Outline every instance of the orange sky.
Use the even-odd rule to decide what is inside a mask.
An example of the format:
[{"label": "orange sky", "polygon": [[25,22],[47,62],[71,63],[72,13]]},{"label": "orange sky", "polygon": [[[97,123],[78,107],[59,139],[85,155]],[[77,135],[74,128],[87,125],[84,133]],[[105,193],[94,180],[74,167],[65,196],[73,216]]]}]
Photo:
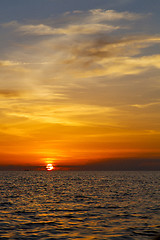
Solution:
[{"label": "orange sky", "polygon": [[[51,162],[54,166],[65,165],[81,165],[103,160],[108,161],[121,158],[133,158],[137,159],[141,158],[160,159],[160,90],[159,78],[160,68],[160,56],[159,52],[160,34],[150,32],[151,26],[147,27],[148,22],[152,23],[150,14],[99,9],[92,9],[84,11],[79,11],[62,14],[55,18],[34,20],[29,19],[25,21],[11,21],[1,24],[1,30],[4,40],[3,53],[0,60],[0,102],[1,106],[0,117],[0,165],[28,165],[43,166]],[[142,25],[143,32],[136,26]]]}]

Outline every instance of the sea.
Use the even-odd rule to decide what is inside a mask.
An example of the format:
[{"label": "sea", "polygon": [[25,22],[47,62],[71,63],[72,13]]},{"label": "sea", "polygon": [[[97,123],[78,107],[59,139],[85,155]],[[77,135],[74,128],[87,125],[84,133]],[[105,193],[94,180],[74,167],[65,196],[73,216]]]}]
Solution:
[{"label": "sea", "polygon": [[159,235],[160,231],[160,172],[156,171],[152,172],[134,171],[127,172],[123,171],[53,171],[0,171],[0,240],[15,239],[58,240],[56,239],[65,240],[71,239],[78,240],[102,240],[106,239],[113,240],[145,240],[160,239]]}]

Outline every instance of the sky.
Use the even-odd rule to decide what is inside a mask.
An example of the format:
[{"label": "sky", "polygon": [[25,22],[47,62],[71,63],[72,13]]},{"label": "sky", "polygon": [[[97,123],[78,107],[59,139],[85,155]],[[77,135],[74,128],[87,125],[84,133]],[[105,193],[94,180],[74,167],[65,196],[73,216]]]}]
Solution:
[{"label": "sky", "polygon": [[73,0],[0,0],[0,7],[0,153],[0,166],[38,166],[42,167],[49,163],[54,165],[56,169],[96,169],[155,170],[160,169],[160,31],[160,6],[157,0]]}]

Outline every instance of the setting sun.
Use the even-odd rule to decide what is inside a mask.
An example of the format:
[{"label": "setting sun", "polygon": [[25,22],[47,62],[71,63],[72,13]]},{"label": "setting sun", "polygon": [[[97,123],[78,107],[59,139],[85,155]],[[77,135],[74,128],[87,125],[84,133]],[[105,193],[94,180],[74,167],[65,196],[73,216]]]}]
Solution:
[{"label": "setting sun", "polygon": [[46,168],[48,172],[49,171],[50,171],[54,169],[53,165],[51,164],[47,164]]}]

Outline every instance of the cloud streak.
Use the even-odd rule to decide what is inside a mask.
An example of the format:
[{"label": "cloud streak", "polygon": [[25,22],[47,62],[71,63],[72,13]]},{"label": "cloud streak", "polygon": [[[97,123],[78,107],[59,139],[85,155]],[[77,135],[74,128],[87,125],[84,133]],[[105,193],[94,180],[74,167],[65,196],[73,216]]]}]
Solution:
[{"label": "cloud streak", "polygon": [[40,35],[58,35],[85,34],[89,35],[90,34],[95,34],[99,32],[110,32],[124,27],[120,26],[111,25],[110,22],[115,22],[119,20],[133,21],[138,20],[144,16],[127,12],[117,12],[113,10],[107,10],[107,11],[100,9],[94,9],[87,12],[83,12],[75,11],[73,13],[69,13],[63,16],[64,17],[64,21],[68,22],[68,24],[65,23],[63,27],[60,27],[56,26],[56,21],[54,21],[49,25],[41,23],[42,24],[23,24],[23,25],[15,21],[10,22],[8,23],[2,24],[3,27],[8,28],[12,28],[16,30],[17,31],[25,33],[23,34]]}]

